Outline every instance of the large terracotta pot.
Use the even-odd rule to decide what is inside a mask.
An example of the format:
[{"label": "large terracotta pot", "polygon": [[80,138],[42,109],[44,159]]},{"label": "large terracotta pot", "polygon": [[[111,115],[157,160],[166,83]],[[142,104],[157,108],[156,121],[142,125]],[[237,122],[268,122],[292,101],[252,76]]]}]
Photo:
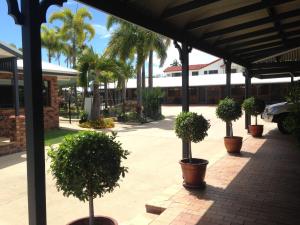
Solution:
[{"label": "large terracotta pot", "polygon": [[242,146],[242,142],[243,138],[238,136],[234,136],[230,137],[224,137],[224,143],[228,153],[240,153],[241,148]]},{"label": "large terracotta pot", "polygon": [[207,160],[202,159],[192,158],[191,162],[187,159],[183,159],[179,162],[181,166],[182,170],[182,174],[184,179],[184,184],[182,184],[186,187],[193,188],[200,188],[205,186],[204,177],[205,179],[206,170],[208,162]]},{"label": "large terracotta pot", "polygon": [[264,126],[262,125],[249,125],[249,130],[252,136],[255,137],[262,137],[263,131]]},{"label": "large terracotta pot", "polygon": [[[103,216],[95,216],[94,219],[94,224],[97,225],[118,225],[117,221],[112,218]],[[74,221],[66,225],[89,225],[89,219],[87,216],[86,218],[82,218]]]}]

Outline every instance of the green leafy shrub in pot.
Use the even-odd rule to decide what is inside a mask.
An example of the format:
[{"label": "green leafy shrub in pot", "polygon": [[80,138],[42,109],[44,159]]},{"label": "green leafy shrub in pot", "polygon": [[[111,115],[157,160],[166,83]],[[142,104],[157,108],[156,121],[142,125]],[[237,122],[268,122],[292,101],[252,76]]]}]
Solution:
[{"label": "green leafy shrub in pot", "polygon": [[250,98],[245,99],[242,105],[242,107],[246,113],[251,114],[249,115],[255,116],[255,125],[257,125],[257,116],[261,114],[264,111],[265,107],[266,106],[264,101],[260,99],[254,97],[250,97]]},{"label": "green leafy shrub in pot", "polygon": [[[192,142],[197,143],[201,141],[207,136],[207,132],[210,127],[210,122],[203,117],[203,116],[193,112],[181,112],[177,117],[175,121],[175,132],[178,137],[188,142]],[[191,147],[190,149],[189,147],[189,158],[191,162],[192,156]]]},{"label": "green leafy shrub in pot", "polygon": [[51,160],[50,168],[56,180],[56,185],[58,190],[63,192],[64,196],[69,196],[71,195],[77,198],[81,201],[89,201],[89,224],[94,225],[94,212],[93,199],[98,196],[101,197],[106,193],[112,192],[115,187],[119,186],[118,182],[120,177],[124,177],[128,168],[121,165],[123,159],[126,159],[129,153],[128,151],[123,149],[120,142],[115,140],[116,134],[109,135],[102,133],[91,131],[85,131],[74,135],[67,136],[57,149],[52,148],[48,153]]},{"label": "green leafy shrub in pot", "polygon": [[220,101],[217,107],[216,112],[217,117],[224,121],[224,122],[228,122],[230,126],[230,134],[231,138],[233,136],[232,121],[236,121],[238,119],[242,116],[242,113],[241,106],[231,98],[228,97]]}]

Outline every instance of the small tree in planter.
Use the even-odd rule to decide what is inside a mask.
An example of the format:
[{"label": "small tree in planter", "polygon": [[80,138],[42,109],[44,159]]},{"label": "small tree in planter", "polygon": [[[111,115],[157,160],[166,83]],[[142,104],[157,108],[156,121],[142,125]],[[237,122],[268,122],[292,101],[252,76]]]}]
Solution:
[{"label": "small tree in planter", "polygon": [[232,121],[236,121],[238,119],[242,116],[242,112],[240,104],[239,104],[232,99],[227,97],[223,100],[220,100],[216,110],[217,117],[223,120],[224,122],[229,123],[230,130],[230,134],[228,137],[224,137],[224,141],[225,145],[226,148],[229,153],[239,153],[242,146],[242,137],[234,136],[233,135]]},{"label": "small tree in planter", "polygon": [[106,217],[94,217],[94,210],[93,199],[97,197],[97,196],[102,197],[105,193],[113,191],[115,187],[119,186],[118,183],[120,176],[124,177],[127,171],[127,167],[121,166],[122,159],[126,159],[129,152],[126,150],[122,149],[121,144],[115,140],[116,136],[116,133],[109,135],[92,131],[86,131],[73,135],[67,136],[57,149],[51,149],[48,153],[51,159],[51,163],[50,168],[54,177],[56,178],[56,184],[59,191],[63,191],[64,196],[68,196],[72,195],[82,201],[89,201],[89,218],[83,218],[72,223],[69,225],[84,225],[82,224],[96,225],[117,224],[113,219]]},{"label": "small tree in planter", "polygon": [[255,137],[261,137],[263,132],[263,125],[258,125],[257,122],[257,116],[261,114],[264,111],[265,107],[265,103],[264,101],[254,97],[250,97],[250,98],[245,99],[242,105],[243,108],[245,112],[253,116],[255,116],[255,125],[249,125],[249,129],[252,136]]},{"label": "small tree in planter", "polygon": [[205,119],[202,115],[199,115],[193,112],[181,112],[177,117],[175,123],[175,132],[178,137],[185,141],[189,143],[189,147],[188,152],[189,157],[180,161],[181,166],[184,180],[184,186],[189,187],[198,188],[196,187],[201,187],[205,184],[204,181],[207,166],[208,162],[207,160],[194,158],[192,156],[191,146],[191,142],[197,143],[203,140],[207,136],[207,132],[210,127],[209,121]]}]

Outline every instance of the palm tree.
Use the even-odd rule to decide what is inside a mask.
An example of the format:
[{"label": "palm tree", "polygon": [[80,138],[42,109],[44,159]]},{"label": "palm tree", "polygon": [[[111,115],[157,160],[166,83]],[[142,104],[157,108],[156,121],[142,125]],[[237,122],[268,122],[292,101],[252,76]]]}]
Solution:
[{"label": "palm tree", "polygon": [[149,88],[152,88],[153,86],[153,52],[155,52],[160,60],[160,67],[163,66],[164,63],[167,57],[167,50],[170,45],[171,41],[170,39],[156,33],[148,31],[148,37],[146,46],[149,48],[149,56],[148,75],[148,84]]},{"label": "palm tree", "polygon": [[113,32],[112,36],[108,45],[106,54],[108,54],[112,57],[117,57],[124,62],[128,59],[132,59],[135,53],[136,55],[136,62],[137,84],[137,105],[140,110],[142,103],[142,83],[141,70],[148,53],[146,46],[147,35],[147,31],[137,26],[117,18],[109,16],[107,22],[107,28],[109,29],[115,24],[119,25],[117,29]]},{"label": "palm tree", "polygon": [[53,57],[55,57],[55,55],[60,46],[59,46],[61,42],[60,43],[60,38],[58,32],[54,29],[48,28],[47,26],[43,25],[42,24],[41,31],[41,43],[43,48],[47,49],[48,61],[50,64],[51,62]]},{"label": "palm tree", "polygon": [[[100,88],[102,81],[106,87],[109,81],[110,82],[112,77],[113,77],[112,73],[115,73],[117,67],[114,61],[103,56],[99,56],[98,54],[94,52],[93,48],[86,48],[81,55],[78,60],[78,67],[81,72],[79,79],[79,81],[84,88],[86,93],[89,81],[93,81],[93,100],[91,114],[91,119],[94,120],[98,119],[100,115],[100,104],[101,106],[100,97]],[[105,91],[107,97],[107,87]],[[107,98],[106,98],[106,106],[107,104]]]},{"label": "palm tree", "polygon": [[75,68],[77,60],[78,52],[83,46],[85,41],[88,40],[90,41],[95,35],[95,30],[93,26],[85,21],[87,19],[91,20],[92,16],[89,11],[85,8],[81,8],[74,13],[68,8],[64,8],[63,10],[58,12],[54,12],[50,17],[49,21],[52,22],[57,20],[63,22],[62,26],[60,30],[61,35],[64,40],[70,42],[71,50],[71,60],[73,68]]}]

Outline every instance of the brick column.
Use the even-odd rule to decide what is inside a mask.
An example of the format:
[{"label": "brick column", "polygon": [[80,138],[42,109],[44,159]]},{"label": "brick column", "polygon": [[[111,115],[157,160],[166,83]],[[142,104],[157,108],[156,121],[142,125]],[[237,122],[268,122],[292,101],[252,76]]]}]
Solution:
[{"label": "brick column", "polygon": [[23,115],[19,115],[21,116],[10,116],[11,124],[11,131],[10,140],[13,142],[15,142],[15,146],[21,151],[25,151],[26,149],[26,137],[25,120],[25,116]]}]

